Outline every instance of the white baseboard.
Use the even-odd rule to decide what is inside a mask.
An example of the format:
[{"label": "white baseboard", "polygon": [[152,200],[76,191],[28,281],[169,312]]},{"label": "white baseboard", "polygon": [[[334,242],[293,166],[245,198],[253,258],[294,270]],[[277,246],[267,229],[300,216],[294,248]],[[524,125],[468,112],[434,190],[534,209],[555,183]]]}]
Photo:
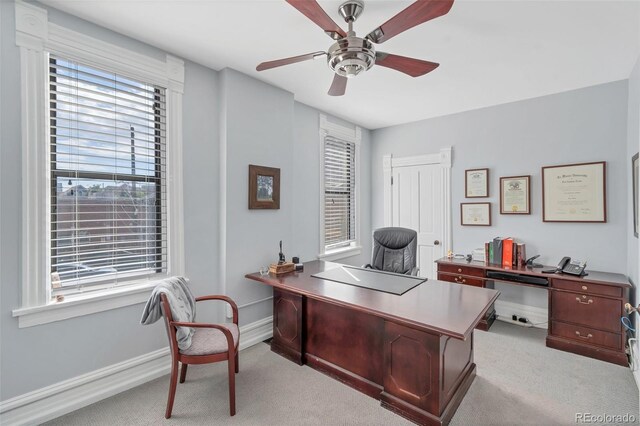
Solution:
[{"label": "white baseboard", "polygon": [[170,356],[168,347],[76,377],[0,402],[0,422],[4,425],[36,425],[60,416],[167,374],[170,368]]},{"label": "white baseboard", "polygon": [[637,339],[629,339],[629,343],[631,351],[631,356],[633,356],[632,362],[634,367],[633,374],[637,388],[640,390],[640,344]]},{"label": "white baseboard", "polygon": [[240,342],[239,346],[240,350],[247,348],[272,337],[273,333],[273,315],[268,317],[254,322],[241,327],[240,328]]},{"label": "white baseboard", "polygon": [[[545,329],[548,328],[548,309],[536,307],[510,302],[499,300],[495,302],[495,309],[498,316],[497,319],[506,322],[523,326],[541,328]],[[512,315],[515,315],[526,318],[530,321],[527,323],[522,323],[518,321],[512,321]]]},{"label": "white baseboard", "polygon": [[[58,417],[165,375],[170,372],[170,353],[167,347],[82,375],[0,402],[0,425],[36,425]],[[272,317],[268,317],[241,327],[240,351],[272,337]]]}]

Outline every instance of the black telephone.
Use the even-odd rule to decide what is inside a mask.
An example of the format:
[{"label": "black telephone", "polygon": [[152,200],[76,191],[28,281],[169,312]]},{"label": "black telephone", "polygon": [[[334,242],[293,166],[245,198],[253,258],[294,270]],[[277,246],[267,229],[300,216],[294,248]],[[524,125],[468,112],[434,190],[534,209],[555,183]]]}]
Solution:
[{"label": "black telephone", "polygon": [[546,273],[564,273],[578,276],[587,275],[585,271],[586,266],[586,262],[577,260],[572,261],[570,257],[567,256],[562,258],[555,270],[546,270],[541,272]]}]

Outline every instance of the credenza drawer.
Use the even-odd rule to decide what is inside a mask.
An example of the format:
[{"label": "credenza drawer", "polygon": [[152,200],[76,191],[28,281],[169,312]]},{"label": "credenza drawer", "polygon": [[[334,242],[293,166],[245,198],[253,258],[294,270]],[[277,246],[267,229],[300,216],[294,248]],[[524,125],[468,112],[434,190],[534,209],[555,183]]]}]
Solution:
[{"label": "credenza drawer", "polygon": [[621,333],[621,327],[620,318],[622,314],[622,301],[604,298],[581,293],[574,293],[551,290],[551,305],[552,319],[586,326],[617,333]]},{"label": "credenza drawer", "polygon": [[552,321],[551,334],[584,343],[592,344],[619,350],[622,349],[622,334],[611,333],[590,328],[587,327],[574,325],[556,321]]},{"label": "credenza drawer", "polygon": [[452,275],[448,274],[438,273],[438,280],[445,281],[474,286],[483,287],[483,280],[476,278],[471,278],[466,276],[458,275]]},{"label": "credenza drawer", "polygon": [[552,287],[565,290],[609,296],[614,297],[622,297],[622,288],[613,286],[594,284],[588,282],[584,282],[552,278]]},{"label": "credenza drawer", "polygon": [[467,275],[479,277],[484,277],[484,270],[481,268],[476,268],[468,266],[457,265],[451,264],[446,264],[438,263],[438,272],[444,272],[461,275]]}]

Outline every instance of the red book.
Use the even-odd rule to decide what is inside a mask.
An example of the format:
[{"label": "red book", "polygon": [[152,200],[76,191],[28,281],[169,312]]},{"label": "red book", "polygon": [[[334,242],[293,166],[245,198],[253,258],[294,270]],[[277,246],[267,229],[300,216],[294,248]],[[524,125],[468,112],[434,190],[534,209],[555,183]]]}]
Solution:
[{"label": "red book", "polygon": [[503,240],[503,249],[502,256],[503,254],[502,262],[502,266],[506,268],[511,268],[513,264],[513,238],[507,238]]}]

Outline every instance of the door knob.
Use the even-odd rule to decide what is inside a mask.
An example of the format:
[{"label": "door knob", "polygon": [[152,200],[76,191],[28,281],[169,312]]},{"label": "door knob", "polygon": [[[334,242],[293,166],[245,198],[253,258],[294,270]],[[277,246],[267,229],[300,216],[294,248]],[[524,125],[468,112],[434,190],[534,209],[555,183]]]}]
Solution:
[{"label": "door knob", "polygon": [[441,243],[440,242],[439,240],[435,240],[433,244],[436,246],[437,246]]}]

